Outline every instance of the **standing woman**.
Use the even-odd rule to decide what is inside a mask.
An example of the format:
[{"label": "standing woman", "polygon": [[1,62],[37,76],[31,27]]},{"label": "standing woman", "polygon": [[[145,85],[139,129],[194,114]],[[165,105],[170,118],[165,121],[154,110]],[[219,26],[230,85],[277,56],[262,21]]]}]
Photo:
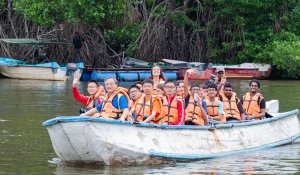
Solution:
[{"label": "standing woman", "polygon": [[152,67],[151,72],[151,77],[150,75],[149,79],[153,80],[154,86],[154,90],[155,90],[157,85],[161,83],[163,83],[167,80],[163,74],[162,68],[157,65],[156,65]]}]

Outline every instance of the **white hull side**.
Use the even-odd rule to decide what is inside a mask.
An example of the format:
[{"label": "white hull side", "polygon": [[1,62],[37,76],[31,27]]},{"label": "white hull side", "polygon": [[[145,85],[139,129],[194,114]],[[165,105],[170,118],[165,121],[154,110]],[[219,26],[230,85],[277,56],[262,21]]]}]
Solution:
[{"label": "white hull side", "polygon": [[[0,66],[0,73],[7,77],[11,78],[20,79],[40,80],[66,81],[69,77],[66,72],[68,71],[66,69],[58,68],[52,69],[54,68],[44,67],[39,67],[21,66]],[[79,69],[75,71],[79,71],[81,74],[81,70]]]},{"label": "white hull side", "polygon": [[140,127],[129,125],[124,125],[95,122],[91,121],[58,123],[47,127],[53,145],[56,153],[60,158],[67,162],[83,162],[87,163],[94,162],[103,163],[109,165],[113,164],[152,163],[160,160],[160,157],[182,159],[207,158],[216,157],[214,155],[246,151],[290,139],[298,135],[300,130],[298,119],[296,113],[291,116],[271,122],[253,125],[228,128],[218,128],[214,130],[182,129],[168,129],[149,127]]}]

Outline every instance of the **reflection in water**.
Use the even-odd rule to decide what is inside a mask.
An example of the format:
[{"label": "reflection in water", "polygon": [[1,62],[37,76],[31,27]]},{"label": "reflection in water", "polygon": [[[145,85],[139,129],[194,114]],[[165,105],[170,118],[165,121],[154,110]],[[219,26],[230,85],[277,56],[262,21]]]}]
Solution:
[{"label": "reflection in water", "polygon": [[[45,120],[62,115],[77,115],[81,105],[73,99],[71,90],[72,82],[42,81],[32,81],[5,79],[0,79],[0,174],[48,174],[52,173],[57,174],[216,174],[214,173],[223,174],[283,174],[299,172],[300,162],[300,144],[289,145],[272,149],[227,157],[187,163],[174,163],[151,166],[112,167],[100,165],[52,165],[47,162],[53,158],[56,157],[47,130],[40,125]],[[300,100],[300,81],[263,81],[261,89],[266,100],[279,99],[280,103],[280,110],[283,111],[299,108]],[[243,94],[248,91],[248,81],[231,81],[240,98]],[[85,83],[80,83],[79,88],[85,92],[86,88]],[[120,83],[121,86],[129,87],[132,83]]]},{"label": "reflection in water", "polygon": [[300,157],[300,144],[296,143],[292,145],[288,145],[267,150],[263,150],[240,155],[231,156],[220,158],[197,161],[196,162],[167,164],[152,166],[138,166],[118,167],[98,165],[58,165],[54,173],[59,175],[76,174],[90,175],[99,174],[170,174],[293,174],[298,172],[300,163],[299,159]]}]

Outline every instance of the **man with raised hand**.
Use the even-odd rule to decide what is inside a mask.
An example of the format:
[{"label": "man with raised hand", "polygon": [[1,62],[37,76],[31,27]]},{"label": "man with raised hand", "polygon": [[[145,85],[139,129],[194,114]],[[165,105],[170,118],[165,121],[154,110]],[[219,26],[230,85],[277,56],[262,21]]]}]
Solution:
[{"label": "man with raised hand", "polygon": [[102,101],[100,105],[97,105],[97,107],[90,110],[85,113],[81,114],[81,116],[92,116],[95,112],[100,112],[100,117],[104,118],[113,119],[118,119],[124,122],[127,117],[129,112],[129,108],[128,105],[130,100],[128,95],[127,94],[124,90],[124,88],[118,87],[118,83],[115,77],[107,77],[104,82],[107,93],[103,102]]}]

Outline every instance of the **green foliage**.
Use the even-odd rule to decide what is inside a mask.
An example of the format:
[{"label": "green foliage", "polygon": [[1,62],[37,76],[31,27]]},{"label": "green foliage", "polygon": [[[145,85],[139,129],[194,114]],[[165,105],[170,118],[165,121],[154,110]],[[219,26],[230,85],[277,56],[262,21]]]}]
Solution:
[{"label": "green foliage", "polygon": [[[149,0],[143,1],[135,0],[131,1],[117,0],[19,0],[15,0],[13,5],[18,12],[26,14],[29,19],[41,25],[46,25],[63,22],[68,23],[77,24],[81,22],[100,28],[104,31],[105,38],[112,48],[118,52],[126,51],[127,55],[134,56],[136,50],[140,47],[138,42],[135,42],[145,26],[143,20],[135,23],[125,24],[123,20],[127,16],[134,15],[133,9],[127,14],[123,14],[129,1],[131,6],[141,14],[156,19],[160,18],[168,22],[168,29],[172,29],[172,32],[176,34],[176,30],[184,33],[187,38],[191,35],[197,34],[201,40],[201,48],[205,48],[206,52],[200,57],[205,57],[205,60],[221,63],[231,63],[254,62],[270,63],[282,71],[286,72],[286,76],[295,78],[299,77],[299,57],[298,57],[300,29],[300,5],[299,0],[228,0],[215,0],[187,1],[177,0],[173,1]],[[2,0],[0,7],[5,7],[6,3]],[[168,37],[169,42],[173,42],[171,37]],[[145,3],[146,10],[142,9],[144,4]],[[162,24],[161,20],[154,20],[151,22],[160,21]],[[161,55],[167,55],[166,52]]]},{"label": "green foliage", "polygon": [[267,61],[273,65],[281,72],[285,72],[284,74],[280,74],[281,78],[299,78],[300,74],[300,37],[298,37],[292,33],[286,32],[282,32],[282,33],[273,38],[273,39],[272,43],[268,44],[269,45],[264,46],[264,51],[263,49],[260,53],[256,54],[256,59],[261,61],[266,60],[265,62],[268,62]]},{"label": "green foliage", "polygon": [[62,22],[68,22],[74,24],[81,22],[89,23],[87,24],[98,26],[105,25],[105,22],[108,21],[113,24],[119,20],[123,15],[124,4],[122,0],[59,0],[54,0],[50,1],[46,0],[19,0],[14,2],[14,5],[17,11],[21,13],[25,13],[31,20],[41,25],[45,25]]},{"label": "green foliage", "polygon": [[1,2],[0,0],[0,9],[2,9],[6,8],[7,4],[7,2],[2,0]]},{"label": "green foliage", "polygon": [[136,49],[137,48],[129,45],[134,42],[138,37],[140,33],[143,26],[142,22],[141,24],[137,24],[127,25],[123,27],[120,27],[108,30],[105,31],[105,37],[111,47],[115,49],[115,51],[120,52],[127,50],[128,52],[127,54],[131,56],[133,56],[134,53]]}]

